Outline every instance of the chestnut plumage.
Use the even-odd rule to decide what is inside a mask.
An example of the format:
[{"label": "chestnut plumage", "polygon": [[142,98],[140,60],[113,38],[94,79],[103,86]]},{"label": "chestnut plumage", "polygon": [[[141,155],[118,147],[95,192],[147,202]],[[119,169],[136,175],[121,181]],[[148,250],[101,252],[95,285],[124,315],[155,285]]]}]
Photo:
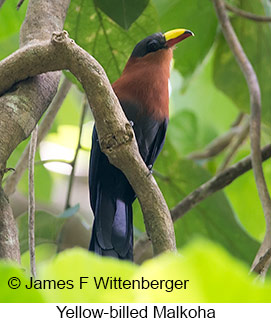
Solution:
[{"label": "chestnut plumage", "polygon": [[[151,169],[164,144],[169,115],[168,108],[169,101],[168,84],[170,73],[170,64],[172,59],[174,44],[194,34],[190,31],[185,29],[175,29],[164,34],[156,33],[144,39],[136,45],[120,77],[112,86],[126,115],[127,119],[132,122],[140,153],[147,166]],[[101,255],[133,260],[133,225],[132,204],[137,197],[123,173],[109,162],[107,157],[101,152],[95,126],[92,137],[92,146],[90,159],[89,176],[90,200],[94,216],[92,235],[89,249]]]}]

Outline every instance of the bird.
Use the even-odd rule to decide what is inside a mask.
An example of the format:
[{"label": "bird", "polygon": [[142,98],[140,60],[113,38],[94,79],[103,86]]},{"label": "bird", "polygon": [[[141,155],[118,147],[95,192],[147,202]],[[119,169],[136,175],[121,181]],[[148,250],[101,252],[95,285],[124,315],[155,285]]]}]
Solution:
[{"label": "bird", "polygon": [[[126,116],[133,128],[141,157],[151,172],[154,163],[164,144],[169,117],[169,93],[168,86],[173,50],[176,44],[189,37],[194,35],[192,31],[180,27],[164,33],[158,32],[147,37],[136,44],[128,60],[120,77],[111,85]],[[89,249],[99,255],[112,257],[120,259],[133,261],[133,223],[132,204],[136,198],[136,194],[123,173],[117,168],[111,164],[106,156],[101,150],[95,125],[93,126],[92,143],[89,166],[89,186],[90,202],[94,217],[92,232]]]}]

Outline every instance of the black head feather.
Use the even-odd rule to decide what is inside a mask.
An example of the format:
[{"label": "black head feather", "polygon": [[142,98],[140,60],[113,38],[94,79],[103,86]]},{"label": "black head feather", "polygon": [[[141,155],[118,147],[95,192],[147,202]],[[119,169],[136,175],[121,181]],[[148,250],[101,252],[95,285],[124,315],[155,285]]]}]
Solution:
[{"label": "black head feather", "polygon": [[147,37],[138,43],[135,47],[131,55],[131,57],[142,57],[152,52],[154,52],[161,49],[167,48],[166,45],[166,40],[163,34],[161,33],[156,33]]}]

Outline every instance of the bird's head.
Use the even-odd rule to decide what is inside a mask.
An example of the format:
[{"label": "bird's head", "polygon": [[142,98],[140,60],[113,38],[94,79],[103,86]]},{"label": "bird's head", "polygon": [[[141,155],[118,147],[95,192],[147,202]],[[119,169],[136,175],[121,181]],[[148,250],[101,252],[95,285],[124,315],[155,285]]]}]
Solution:
[{"label": "bird's head", "polygon": [[163,120],[167,116],[168,118],[168,82],[170,74],[170,65],[172,58],[174,45],[194,34],[190,31],[185,29],[175,29],[164,33],[156,33],[145,38],[136,45],[126,65],[120,78],[113,84],[113,88],[119,99],[123,102],[133,102],[147,110],[158,120]]},{"label": "bird's head", "polygon": [[131,57],[143,57],[150,53],[156,52],[156,51],[164,49],[168,49],[174,47],[174,45],[187,38],[194,35],[192,31],[185,29],[175,29],[162,34],[164,33],[156,33],[149,36],[144,39],[137,44],[134,49],[131,55]]}]

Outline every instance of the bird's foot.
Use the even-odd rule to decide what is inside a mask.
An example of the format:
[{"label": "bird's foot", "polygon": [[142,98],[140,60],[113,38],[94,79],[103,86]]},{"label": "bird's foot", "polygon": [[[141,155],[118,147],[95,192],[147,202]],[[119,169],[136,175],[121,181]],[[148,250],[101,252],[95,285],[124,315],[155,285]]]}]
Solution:
[{"label": "bird's foot", "polygon": [[151,164],[147,166],[149,170],[149,172],[147,176],[147,177],[151,175],[153,172],[152,167],[154,166]]}]

